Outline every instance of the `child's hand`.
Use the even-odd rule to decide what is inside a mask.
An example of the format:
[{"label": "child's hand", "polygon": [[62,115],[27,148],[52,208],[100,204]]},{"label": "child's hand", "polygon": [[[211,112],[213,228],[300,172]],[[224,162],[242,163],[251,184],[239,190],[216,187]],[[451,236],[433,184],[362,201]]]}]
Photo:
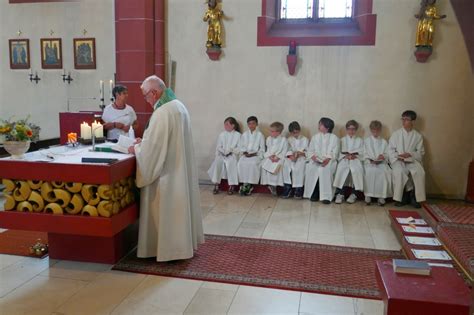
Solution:
[{"label": "child's hand", "polygon": [[317,157],[318,156],[314,155],[310,158],[314,161],[312,162],[317,162]]},{"label": "child's hand", "polygon": [[294,162],[295,160],[296,162],[297,157],[294,156],[296,155],[291,155],[287,157],[289,158],[289,159]]},{"label": "child's hand", "polygon": [[385,158],[383,154],[380,154],[377,159],[381,161],[385,160]]},{"label": "child's hand", "polygon": [[331,161],[329,160],[331,159],[327,158],[320,164],[324,167]]}]

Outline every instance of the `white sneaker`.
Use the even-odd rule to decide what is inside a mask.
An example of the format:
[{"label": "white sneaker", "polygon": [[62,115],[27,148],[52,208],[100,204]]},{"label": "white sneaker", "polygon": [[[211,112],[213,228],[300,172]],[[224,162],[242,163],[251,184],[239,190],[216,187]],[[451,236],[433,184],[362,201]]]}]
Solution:
[{"label": "white sneaker", "polygon": [[351,204],[355,203],[357,199],[357,196],[356,195],[352,193],[349,197],[348,196],[347,202]]},{"label": "white sneaker", "polygon": [[269,190],[273,196],[277,196],[277,191],[276,186],[269,185],[268,188]]},{"label": "white sneaker", "polygon": [[341,204],[344,200],[344,196],[342,194],[338,194],[336,197],[335,203],[337,204]]},{"label": "white sneaker", "polygon": [[384,198],[378,198],[378,205],[380,206],[384,206],[386,202]]},{"label": "white sneaker", "polygon": [[367,196],[365,196],[365,201],[367,205],[370,205],[371,203],[371,197]]}]

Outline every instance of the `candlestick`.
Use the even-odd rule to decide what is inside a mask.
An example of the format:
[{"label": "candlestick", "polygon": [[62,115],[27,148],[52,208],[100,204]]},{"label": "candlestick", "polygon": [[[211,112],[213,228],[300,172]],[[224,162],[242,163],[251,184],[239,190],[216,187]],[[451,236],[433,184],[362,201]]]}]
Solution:
[{"label": "candlestick", "polygon": [[103,99],[104,99],[104,83],[101,79],[99,83],[100,87],[100,98]]},{"label": "candlestick", "polygon": [[84,122],[80,125],[81,129],[81,138],[84,139],[91,139],[91,128],[88,123]]}]

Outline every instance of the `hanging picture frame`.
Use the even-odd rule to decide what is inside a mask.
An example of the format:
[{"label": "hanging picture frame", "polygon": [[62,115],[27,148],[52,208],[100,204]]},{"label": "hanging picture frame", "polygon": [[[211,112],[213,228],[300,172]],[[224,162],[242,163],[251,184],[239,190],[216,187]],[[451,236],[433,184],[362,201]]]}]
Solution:
[{"label": "hanging picture frame", "polygon": [[9,39],[9,44],[10,68],[11,69],[30,69],[30,58],[29,39]]},{"label": "hanging picture frame", "polygon": [[41,56],[41,61],[42,69],[62,69],[62,63],[63,65],[62,58],[63,58],[62,51],[62,43],[61,38],[40,38]]},{"label": "hanging picture frame", "polygon": [[73,38],[74,52],[74,69],[96,69],[96,53],[95,38]]}]

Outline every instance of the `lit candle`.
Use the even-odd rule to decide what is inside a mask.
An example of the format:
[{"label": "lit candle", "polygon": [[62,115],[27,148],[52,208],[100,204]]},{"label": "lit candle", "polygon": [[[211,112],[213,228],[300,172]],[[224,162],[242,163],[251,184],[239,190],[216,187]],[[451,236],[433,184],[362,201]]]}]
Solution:
[{"label": "lit candle", "polygon": [[92,124],[92,131],[94,134],[96,138],[103,138],[103,127],[101,123],[96,121],[95,120]]},{"label": "lit candle", "polygon": [[104,83],[101,79],[100,81],[100,99],[103,100],[104,98]]},{"label": "lit candle", "polygon": [[111,80],[109,81],[110,91],[110,99],[112,100],[114,99],[113,95],[113,91],[112,93],[114,86],[113,80]]},{"label": "lit candle", "polygon": [[81,138],[84,139],[91,139],[91,127],[86,122],[82,122],[80,130],[81,130]]}]

